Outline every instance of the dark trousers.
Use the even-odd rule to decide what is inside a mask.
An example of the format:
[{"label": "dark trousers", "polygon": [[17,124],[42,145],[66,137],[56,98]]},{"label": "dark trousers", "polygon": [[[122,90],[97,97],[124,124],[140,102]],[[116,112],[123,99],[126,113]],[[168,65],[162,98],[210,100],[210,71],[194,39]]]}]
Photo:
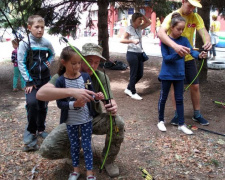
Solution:
[{"label": "dark trousers", "polygon": [[39,88],[43,85],[47,83],[49,79],[45,79],[47,80],[42,81],[42,85],[39,85],[36,90],[34,87],[31,92],[32,93],[26,94],[26,107],[27,113],[28,125],[27,129],[30,133],[35,134],[36,134],[36,131],[41,132],[45,130],[45,121],[46,119],[48,102],[42,101],[36,99],[36,94]]},{"label": "dark trousers", "polygon": [[159,121],[164,121],[164,113],[166,101],[170,90],[171,84],[175,85],[174,86],[174,89],[176,105],[177,112],[179,120],[179,125],[183,125],[184,123],[184,111],[183,100],[184,82],[183,80],[163,80],[161,81],[161,85],[160,98],[158,104],[159,117]]},{"label": "dark trousers", "polygon": [[142,53],[129,52],[129,50],[126,55],[127,60],[130,67],[130,78],[129,83],[127,89],[129,89],[132,93],[133,94],[137,93],[136,92],[135,86],[138,81],[143,77],[143,57]]}]

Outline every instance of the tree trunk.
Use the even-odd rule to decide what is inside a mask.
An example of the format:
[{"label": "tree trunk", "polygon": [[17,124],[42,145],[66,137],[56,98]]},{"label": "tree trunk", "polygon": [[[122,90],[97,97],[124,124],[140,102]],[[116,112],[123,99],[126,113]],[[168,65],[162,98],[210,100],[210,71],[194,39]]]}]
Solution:
[{"label": "tree trunk", "polygon": [[98,8],[99,6],[98,15],[98,41],[99,45],[103,47],[103,57],[105,57],[108,61],[109,57],[109,47],[108,42],[109,38],[108,29],[108,5],[109,5],[108,1],[104,0],[98,0]]},{"label": "tree trunk", "polygon": [[[204,23],[207,30],[207,31],[209,30],[210,22],[210,17],[209,19],[210,13],[210,5],[208,0],[202,0],[201,3],[203,7],[204,8],[200,8],[198,9],[198,13],[203,19]],[[199,78],[200,82],[206,82],[207,80],[207,70],[208,72],[207,63],[207,58],[204,62],[204,64],[200,74],[199,73]],[[197,48],[201,48],[202,47],[204,38],[202,40],[201,38],[197,33],[196,40],[196,46]],[[202,61],[198,61],[197,63],[198,67],[200,67],[202,63]]]}]

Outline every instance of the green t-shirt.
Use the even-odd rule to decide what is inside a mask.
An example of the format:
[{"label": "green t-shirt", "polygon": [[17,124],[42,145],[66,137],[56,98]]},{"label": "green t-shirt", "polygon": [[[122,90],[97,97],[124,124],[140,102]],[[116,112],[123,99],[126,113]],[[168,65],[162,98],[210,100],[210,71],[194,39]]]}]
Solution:
[{"label": "green t-shirt", "polygon": [[[107,96],[111,98],[112,99],[113,99],[113,95],[111,91],[110,82],[108,77],[106,74],[106,80],[105,77],[104,73],[98,70],[95,71],[95,72],[99,78],[102,83],[105,90],[107,94]],[[103,92],[100,85],[98,81],[94,75],[92,75],[91,78],[93,87],[95,92]],[[94,108],[97,113],[101,114],[102,112],[101,104],[99,103],[97,103],[91,102]],[[48,82],[54,85],[55,87],[56,81],[59,76],[60,75],[56,74],[51,78],[52,79]],[[108,89],[107,90],[107,83],[109,87],[108,86]],[[109,93],[108,95],[108,90],[109,89]]]}]

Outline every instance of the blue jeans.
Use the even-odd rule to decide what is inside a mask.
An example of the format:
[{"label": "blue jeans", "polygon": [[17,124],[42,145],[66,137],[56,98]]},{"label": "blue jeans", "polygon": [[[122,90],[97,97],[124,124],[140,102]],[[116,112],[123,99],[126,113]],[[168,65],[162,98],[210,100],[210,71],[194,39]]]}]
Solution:
[{"label": "blue jeans", "polygon": [[135,86],[138,81],[143,77],[143,57],[142,53],[138,53],[132,52],[127,51],[126,58],[130,67],[130,78],[129,83],[127,89],[128,89],[133,93],[131,94],[135,94],[136,92]]},{"label": "blue jeans", "polygon": [[216,56],[215,45],[217,44],[212,44],[212,47],[210,51],[210,55],[213,54],[214,58]]},{"label": "blue jeans", "polygon": [[183,100],[184,82],[183,80],[162,80],[161,83],[160,100],[159,98],[158,107],[159,117],[159,121],[164,121],[164,114],[165,106],[170,89],[172,83],[174,85],[174,89],[176,105],[177,112],[179,120],[179,126],[184,125],[184,111]]},{"label": "blue jeans", "polygon": [[92,170],[93,168],[93,155],[91,146],[92,128],[92,121],[89,122],[84,124],[78,125],[67,125],[67,130],[71,146],[71,153],[73,165],[73,167],[78,167],[79,165],[79,161],[80,147],[79,131],[79,127],[81,130],[81,138],[82,146],[84,153],[85,163],[87,171],[88,170]]}]

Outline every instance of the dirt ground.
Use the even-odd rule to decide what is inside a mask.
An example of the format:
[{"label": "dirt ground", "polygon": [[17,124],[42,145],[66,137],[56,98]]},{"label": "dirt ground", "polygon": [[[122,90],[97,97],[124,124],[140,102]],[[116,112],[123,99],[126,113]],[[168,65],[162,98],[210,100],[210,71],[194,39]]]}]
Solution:
[{"label": "dirt ground", "polygon": [[[161,58],[155,57],[150,57],[150,61],[145,63],[143,79],[137,85],[137,91],[143,98],[142,102],[133,100],[127,96],[123,92],[127,85],[129,76],[129,70],[124,71],[106,70],[106,74],[110,77],[112,90],[119,107],[118,113],[124,118],[125,124],[125,138],[118,156],[116,162],[120,169],[120,176],[113,180],[142,180],[142,174],[139,168],[143,167],[157,180],[165,180],[169,179],[180,180],[205,180],[210,179],[223,180],[225,176],[225,137],[197,130],[192,136],[185,135],[169,123],[172,118],[174,113],[170,99],[168,99],[166,106],[165,117],[167,129],[166,133],[160,132],[157,127],[158,115],[157,107],[158,103],[160,88],[160,84],[157,79],[160,68]],[[32,152],[26,153],[21,151],[23,146],[22,139],[24,128],[26,123],[25,100],[24,91],[12,92],[13,65],[9,62],[2,62],[0,65],[0,82],[1,86],[0,91],[0,142],[1,146],[0,151],[0,179],[7,180],[11,179],[61,180],[68,179],[68,176],[72,169],[71,165],[67,164],[65,160],[57,160],[53,161],[42,158],[37,152]],[[225,110],[222,106],[214,104],[213,100],[221,101],[225,102],[225,95],[224,91],[225,75],[224,70],[208,70],[208,82],[200,85],[201,97],[201,111],[205,118],[209,120],[210,126],[204,127],[191,120],[193,113],[189,92],[184,92],[185,112],[185,120],[187,125],[195,125],[199,127],[225,134]],[[97,136],[93,135],[94,167],[98,180],[104,180],[110,179],[104,170],[100,175],[97,170],[100,165],[99,157],[104,144],[104,136]],[[47,128],[46,131],[49,132],[59,123],[59,111],[54,101],[49,103],[49,109],[46,124]],[[125,54],[114,54],[111,54],[111,60],[121,60],[125,62]],[[84,169],[83,158],[81,158],[81,165],[83,171]],[[80,179],[85,180],[84,171]],[[38,138],[38,144],[41,144],[42,140]]]}]

